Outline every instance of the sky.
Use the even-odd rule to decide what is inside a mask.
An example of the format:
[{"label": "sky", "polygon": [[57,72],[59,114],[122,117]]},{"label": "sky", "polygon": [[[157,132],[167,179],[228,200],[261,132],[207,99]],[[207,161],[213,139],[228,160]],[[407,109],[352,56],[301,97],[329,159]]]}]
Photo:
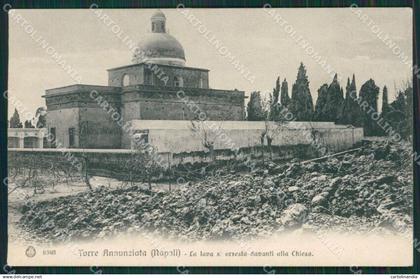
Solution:
[{"label": "sky", "polygon": [[[301,61],[306,67],[312,95],[315,103],[319,86],[332,81],[332,76],[287,33],[290,28],[307,41],[310,46],[337,72],[344,88],[347,78],[355,74],[357,89],[371,77],[379,87],[388,86],[390,100],[394,100],[395,90],[411,77],[411,70],[372,30],[372,26],[389,36],[408,57],[412,60],[412,10],[407,8],[361,8],[362,14],[367,16],[370,26],[349,8],[276,9],[272,12],[283,20],[279,22],[265,10],[261,9],[189,9],[188,13],[194,15],[196,26],[177,9],[162,9],[167,19],[166,25],[169,33],[178,39],[184,48],[186,57],[186,66],[209,69],[210,87],[216,89],[236,89],[245,91],[248,97],[252,91],[259,91],[266,96],[271,92],[277,78],[288,80],[289,96]],[[107,69],[131,64],[132,52],[122,38],[126,37],[138,43],[151,30],[150,17],[156,9],[127,9],[85,10],[70,10],[15,10],[25,21],[9,18],[9,97],[19,100],[26,115],[33,114],[38,107],[45,106],[45,101],[41,96],[45,94],[45,90],[77,83],[107,85]],[[78,81],[64,70],[49,52],[35,40],[42,37],[67,64],[77,71]],[[250,72],[247,77],[236,69],[232,61],[222,54],[226,50],[230,52],[237,62]],[[209,32],[220,41],[224,49],[217,49],[199,30]],[[13,112],[15,106],[9,102],[9,118]],[[111,19],[104,22],[100,17],[105,14]],[[120,31],[123,36],[117,36],[111,28]]]}]

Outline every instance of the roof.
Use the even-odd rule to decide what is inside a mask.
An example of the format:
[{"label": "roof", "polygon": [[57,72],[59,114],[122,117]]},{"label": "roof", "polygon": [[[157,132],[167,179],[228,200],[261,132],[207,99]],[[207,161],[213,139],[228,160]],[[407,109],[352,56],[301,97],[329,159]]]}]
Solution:
[{"label": "roof", "polygon": [[[184,50],[182,46],[176,38],[171,35],[167,33],[161,32],[152,32],[144,36],[137,46],[136,52],[143,54],[143,58],[142,56],[138,57],[142,60],[150,58],[176,58],[181,59],[185,61],[185,54]],[[133,57],[137,57],[135,53]]]},{"label": "roof", "polygon": [[102,93],[116,93],[120,92],[121,88],[119,87],[108,86],[98,85],[76,84],[72,84],[74,85],[71,85],[60,87],[49,89],[46,90],[46,94],[41,97],[59,95],[72,93],[79,92],[89,92],[94,90],[99,91]]},{"label": "roof", "polygon": [[150,17],[153,19],[166,19],[166,17],[164,13],[160,10],[158,10]]}]

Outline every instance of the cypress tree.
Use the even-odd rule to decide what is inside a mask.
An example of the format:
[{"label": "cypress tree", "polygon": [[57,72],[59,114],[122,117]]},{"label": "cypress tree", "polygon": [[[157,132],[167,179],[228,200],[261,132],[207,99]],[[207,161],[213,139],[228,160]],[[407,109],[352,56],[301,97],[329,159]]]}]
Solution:
[{"label": "cypress tree", "polygon": [[315,108],[314,116],[314,120],[319,121],[327,121],[325,120],[324,119],[324,110],[327,100],[328,88],[328,84],[323,84],[318,90],[318,96]]},{"label": "cypress tree", "polygon": [[298,121],[308,121],[312,120],[313,114],[313,104],[312,97],[310,93],[309,84],[308,78],[306,74],[306,70],[302,62],[298,70],[296,82],[292,85],[292,95],[291,102],[289,108],[293,114],[294,118]]},{"label": "cypress tree", "polygon": [[280,77],[278,77],[276,81],[275,89],[274,87],[273,90],[273,103],[277,103],[279,102],[280,86]]},{"label": "cypress tree", "polygon": [[351,92],[350,88],[351,84],[350,85],[350,80],[348,77],[346,87],[346,92],[342,107],[341,116],[338,122],[340,124],[351,124],[351,114],[352,116],[350,109],[350,92]]},{"label": "cypress tree", "polygon": [[276,81],[276,84],[274,89],[273,87],[273,92],[270,96],[269,102],[270,106],[268,116],[269,114],[269,120],[277,120],[280,111],[279,104],[280,84],[280,78],[278,77]]},{"label": "cypress tree", "polygon": [[382,115],[386,115],[389,110],[388,97],[388,91],[386,86],[385,85],[383,89],[382,100]]},{"label": "cypress tree", "polygon": [[24,127],[27,128],[36,128],[31,124],[33,123],[29,120],[26,120],[24,123]]},{"label": "cypress tree", "polygon": [[370,136],[378,134],[378,126],[372,118],[373,113],[378,111],[377,102],[378,104],[379,87],[377,87],[373,79],[369,79],[369,80],[365,82],[362,86],[360,90],[359,98],[361,99],[360,102],[363,105],[365,101],[369,106],[362,111],[362,123],[364,130],[365,135]]},{"label": "cypress tree", "polygon": [[[274,98],[273,104],[270,110],[270,118],[268,118],[272,121],[286,121],[285,116],[283,110],[287,108],[290,103],[290,98],[288,94],[288,85],[286,79],[283,81],[280,88],[280,82],[278,78],[276,85],[275,91],[273,91],[273,100]],[[278,93],[276,96],[275,92],[281,92],[280,93],[280,102],[278,102]]]},{"label": "cypress tree", "polygon": [[290,98],[288,94],[288,84],[285,78],[281,86],[281,91],[280,102],[283,107],[288,107],[288,106],[290,103]]},{"label": "cypress tree", "polygon": [[405,104],[405,124],[403,129],[404,130],[400,133],[403,138],[409,138],[413,136],[413,124],[414,120],[413,115],[414,111],[413,106],[413,97],[414,99],[413,92],[413,85],[412,81],[408,81],[410,82],[407,82],[406,87],[404,90]]},{"label": "cypress tree", "polygon": [[351,124],[352,120],[351,119],[352,114],[351,107],[351,102],[352,100],[350,94],[351,91],[350,78],[347,78],[346,91],[346,96],[344,99],[343,107],[341,113],[341,117],[339,121],[337,121],[341,124]]},{"label": "cypress tree", "polygon": [[388,107],[388,112],[384,116],[385,119],[392,128],[384,133],[387,136],[392,136],[391,130],[398,133],[402,138],[410,138],[413,134],[413,88],[411,82],[405,86],[405,88],[398,91],[398,94],[396,98]]},{"label": "cypress tree", "polygon": [[361,127],[361,111],[358,103],[357,102],[357,93],[354,73],[351,81],[348,79],[346,87],[346,91],[345,98],[343,104],[341,116],[339,122],[341,124],[350,124],[357,127]]},{"label": "cypress tree", "polygon": [[342,88],[341,88],[337,78],[337,74],[335,74],[334,78],[331,84],[327,88],[325,83],[318,91],[319,95],[316,105],[315,112],[315,119],[318,121],[322,121],[337,122],[341,117],[343,103],[344,101]]},{"label": "cypress tree", "polygon": [[265,120],[265,115],[262,102],[261,96],[259,91],[255,91],[251,93],[249,103],[248,101],[247,110],[247,120],[250,121],[261,121]]},{"label": "cypress tree", "polygon": [[17,109],[15,109],[13,114],[11,118],[10,119],[10,128],[22,128],[23,126],[20,120],[20,117],[18,112]]},{"label": "cypress tree", "polygon": [[406,102],[405,113],[406,119],[405,117],[406,123],[405,121],[404,129],[401,133],[401,137],[408,138],[413,136],[413,124],[414,120],[413,115],[414,111],[413,106],[413,87],[412,82],[407,82],[406,89],[405,87],[404,94]]}]

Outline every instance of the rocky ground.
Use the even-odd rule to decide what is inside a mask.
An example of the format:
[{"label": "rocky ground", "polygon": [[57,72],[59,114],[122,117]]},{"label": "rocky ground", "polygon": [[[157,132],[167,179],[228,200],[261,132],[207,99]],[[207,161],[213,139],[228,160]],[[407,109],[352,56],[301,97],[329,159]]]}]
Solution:
[{"label": "rocky ground", "polygon": [[252,171],[239,173],[233,171],[225,170],[221,176],[211,176],[204,180],[185,185],[171,191],[155,190],[149,191],[139,187],[112,190],[102,187],[69,196],[22,206],[21,210],[23,214],[19,225],[27,231],[50,241],[63,241],[83,239],[108,238],[120,233],[153,232],[174,239],[192,240],[207,239],[261,237],[284,231],[302,229],[310,231],[330,230],[345,233],[360,233],[376,231],[383,233],[405,232],[412,228],[412,189],[413,181],[410,154],[411,146],[390,144],[383,142],[368,142],[354,152],[317,161],[285,163],[277,164],[272,162],[260,165]]}]

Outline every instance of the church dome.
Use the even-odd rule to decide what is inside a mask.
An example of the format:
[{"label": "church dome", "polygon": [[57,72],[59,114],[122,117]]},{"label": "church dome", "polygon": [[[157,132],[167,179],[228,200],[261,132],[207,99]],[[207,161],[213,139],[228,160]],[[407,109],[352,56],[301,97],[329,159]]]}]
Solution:
[{"label": "church dome", "polygon": [[162,11],[157,11],[151,16],[152,32],[148,34],[141,40],[137,46],[136,52],[133,57],[133,63],[140,63],[145,62],[168,65],[172,65],[185,66],[185,55],[183,47],[178,41],[178,40],[166,32],[166,18]]}]

